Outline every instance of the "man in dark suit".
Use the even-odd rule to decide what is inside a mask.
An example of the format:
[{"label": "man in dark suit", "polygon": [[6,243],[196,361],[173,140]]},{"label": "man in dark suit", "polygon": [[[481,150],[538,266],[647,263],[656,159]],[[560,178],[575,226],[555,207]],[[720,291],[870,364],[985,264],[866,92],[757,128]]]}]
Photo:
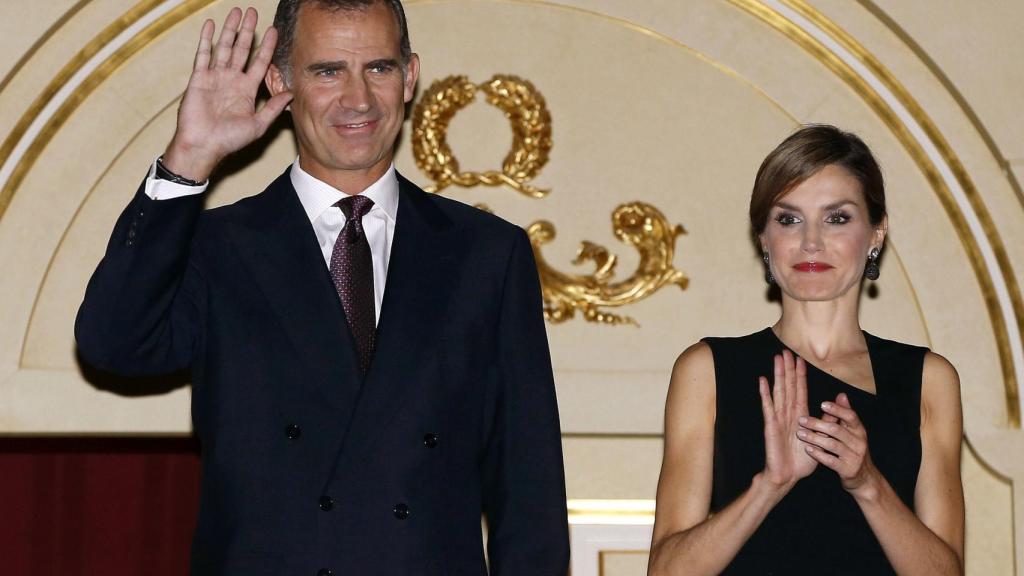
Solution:
[{"label": "man in dark suit", "polygon": [[[80,354],[96,367],[131,375],[191,369],[193,422],[202,447],[202,498],[192,553],[193,575],[562,575],[567,571],[568,551],[564,479],[557,411],[535,264],[523,230],[471,207],[424,192],[393,171],[393,147],[418,76],[419,62],[411,50],[399,0],[281,0],[275,22],[247,67],[257,20],[256,11],[232,9],[215,44],[213,21],[204,23],[194,69],[180,107],[175,136],[117,222],[105,255],[91,280],[75,326]],[[289,104],[299,147],[298,160],[261,193],[224,208],[202,211],[206,181],[221,159],[258,139]],[[261,109],[254,104],[261,80],[273,95]],[[487,563],[482,543],[481,513],[487,518]]]}]

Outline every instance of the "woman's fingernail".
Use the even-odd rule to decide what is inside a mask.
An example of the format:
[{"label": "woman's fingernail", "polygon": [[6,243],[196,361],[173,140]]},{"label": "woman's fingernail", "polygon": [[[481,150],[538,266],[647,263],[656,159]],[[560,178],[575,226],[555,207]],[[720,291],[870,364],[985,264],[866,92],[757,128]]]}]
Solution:
[{"label": "woman's fingernail", "polygon": [[822,409],[824,409],[826,410],[831,408],[831,403],[827,402],[823,402],[821,405]]}]

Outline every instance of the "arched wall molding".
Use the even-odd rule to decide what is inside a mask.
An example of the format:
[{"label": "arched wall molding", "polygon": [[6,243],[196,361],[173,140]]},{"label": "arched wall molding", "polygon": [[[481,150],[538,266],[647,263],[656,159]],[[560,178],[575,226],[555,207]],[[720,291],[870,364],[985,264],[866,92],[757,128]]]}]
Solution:
[{"label": "arched wall molding", "polygon": [[[153,123],[159,117],[177,104],[182,94],[178,94],[166,104],[148,121],[143,124],[125,143],[115,156],[105,167],[86,193],[82,196],[81,200],[51,255],[39,284],[40,288],[45,285],[53,267],[55,259],[60,252],[69,232],[72,228],[73,223],[77,220],[82,208],[86,205],[98,186],[104,179],[113,167],[119,157],[136,143],[138,139]],[[31,329],[42,294],[41,288],[36,294],[22,340],[23,344],[19,358],[19,366],[24,366],[26,349],[24,344],[28,342],[28,334]]]},{"label": "arched wall molding", "polygon": [[41,46],[49,42],[53,35],[80,12],[91,0],[79,0],[67,10],[36,39],[32,44],[18,59],[12,66],[0,81],[0,92],[1,94],[14,77],[17,76],[26,63],[33,58]]},{"label": "arched wall molding", "polygon": [[[69,60],[23,114],[15,127],[0,146],[0,220],[6,211],[22,180],[50,140],[84,100],[126,61],[158,36],[214,0],[142,0],[109,25]],[[63,17],[60,24],[67,23]]]},{"label": "arched wall molding", "polygon": [[859,4],[885,26],[905,45],[942,85],[946,91],[953,99],[983,141],[993,158],[997,160],[999,166],[1022,206],[1024,206],[1024,191],[1005,154],[974,108],[941,67],[915,39],[873,0],[856,0]]}]

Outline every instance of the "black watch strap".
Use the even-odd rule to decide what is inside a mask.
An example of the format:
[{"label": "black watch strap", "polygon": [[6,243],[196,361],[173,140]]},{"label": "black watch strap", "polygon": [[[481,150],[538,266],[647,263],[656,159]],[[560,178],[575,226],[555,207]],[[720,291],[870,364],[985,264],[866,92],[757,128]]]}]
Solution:
[{"label": "black watch strap", "polygon": [[155,178],[168,181],[178,184],[195,187],[201,186],[203,183],[188,179],[171,171],[164,166],[161,155],[156,161]]}]

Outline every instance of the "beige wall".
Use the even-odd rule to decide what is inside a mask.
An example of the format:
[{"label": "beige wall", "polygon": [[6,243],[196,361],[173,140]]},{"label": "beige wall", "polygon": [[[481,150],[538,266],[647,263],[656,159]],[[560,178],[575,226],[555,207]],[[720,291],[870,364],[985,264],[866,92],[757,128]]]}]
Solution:
[{"label": "beige wall", "polygon": [[[669,285],[635,304],[605,310],[634,317],[641,326],[602,326],[579,319],[549,326],[563,423],[568,487],[579,537],[604,551],[593,565],[606,574],[642,573],[645,559],[626,536],[619,547],[591,529],[609,522],[649,532],[649,512],[622,512],[653,498],[661,453],[661,415],[670,364],[681,349],[705,335],[749,333],[772,323],[779,310],[765,299],[761,269],[745,232],[745,204],[755,170],[766,152],[801,122],[831,122],[859,132],[879,155],[888,181],[892,232],[877,297],[863,300],[863,325],[875,334],[930,346],[952,360],[962,375],[967,441],[963,471],[968,500],[968,574],[1014,574],[1014,558],[1024,558],[1024,455],[1017,388],[1024,384],[1021,350],[1024,243],[1024,121],[1018,111],[1024,88],[1023,4],[1015,2],[822,0],[567,0],[559,2],[500,0],[409,0],[407,6],[414,49],[423,57],[421,93],[435,80],[458,73],[479,84],[497,73],[520,75],[542,92],[552,119],[552,155],[532,184],[552,191],[545,199],[529,198],[505,187],[447,188],[443,194],[488,207],[519,225],[549,219],[558,235],[542,252],[554,268],[583,275],[593,268],[570,264],[580,240],[598,242],[619,256],[617,279],[632,276],[638,253],[614,238],[609,215],[622,202],[643,200],[688,231],[675,242],[674,266],[691,278],[686,290]],[[114,219],[169,136],[202,18],[222,19],[230,4],[218,1],[96,0],[49,2],[39,9],[3,7],[0,67],[0,232],[0,432],[10,434],[67,433],[184,434],[189,428],[187,387],[138,397],[89,385],[75,361],[71,329],[75,310]],[[480,97],[451,122],[447,138],[464,171],[498,170],[512,138],[508,120]],[[289,132],[283,129],[221,183],[210,202],[219,205],[255,192],[295,156]],[[396,164],[403,173],[424,186],[432,182],[413,162],[410,127],[404,133]],[[592,513],[601,505],[621,509],[610,518]],[[269,21],[274,1],[255,2]]]}]

